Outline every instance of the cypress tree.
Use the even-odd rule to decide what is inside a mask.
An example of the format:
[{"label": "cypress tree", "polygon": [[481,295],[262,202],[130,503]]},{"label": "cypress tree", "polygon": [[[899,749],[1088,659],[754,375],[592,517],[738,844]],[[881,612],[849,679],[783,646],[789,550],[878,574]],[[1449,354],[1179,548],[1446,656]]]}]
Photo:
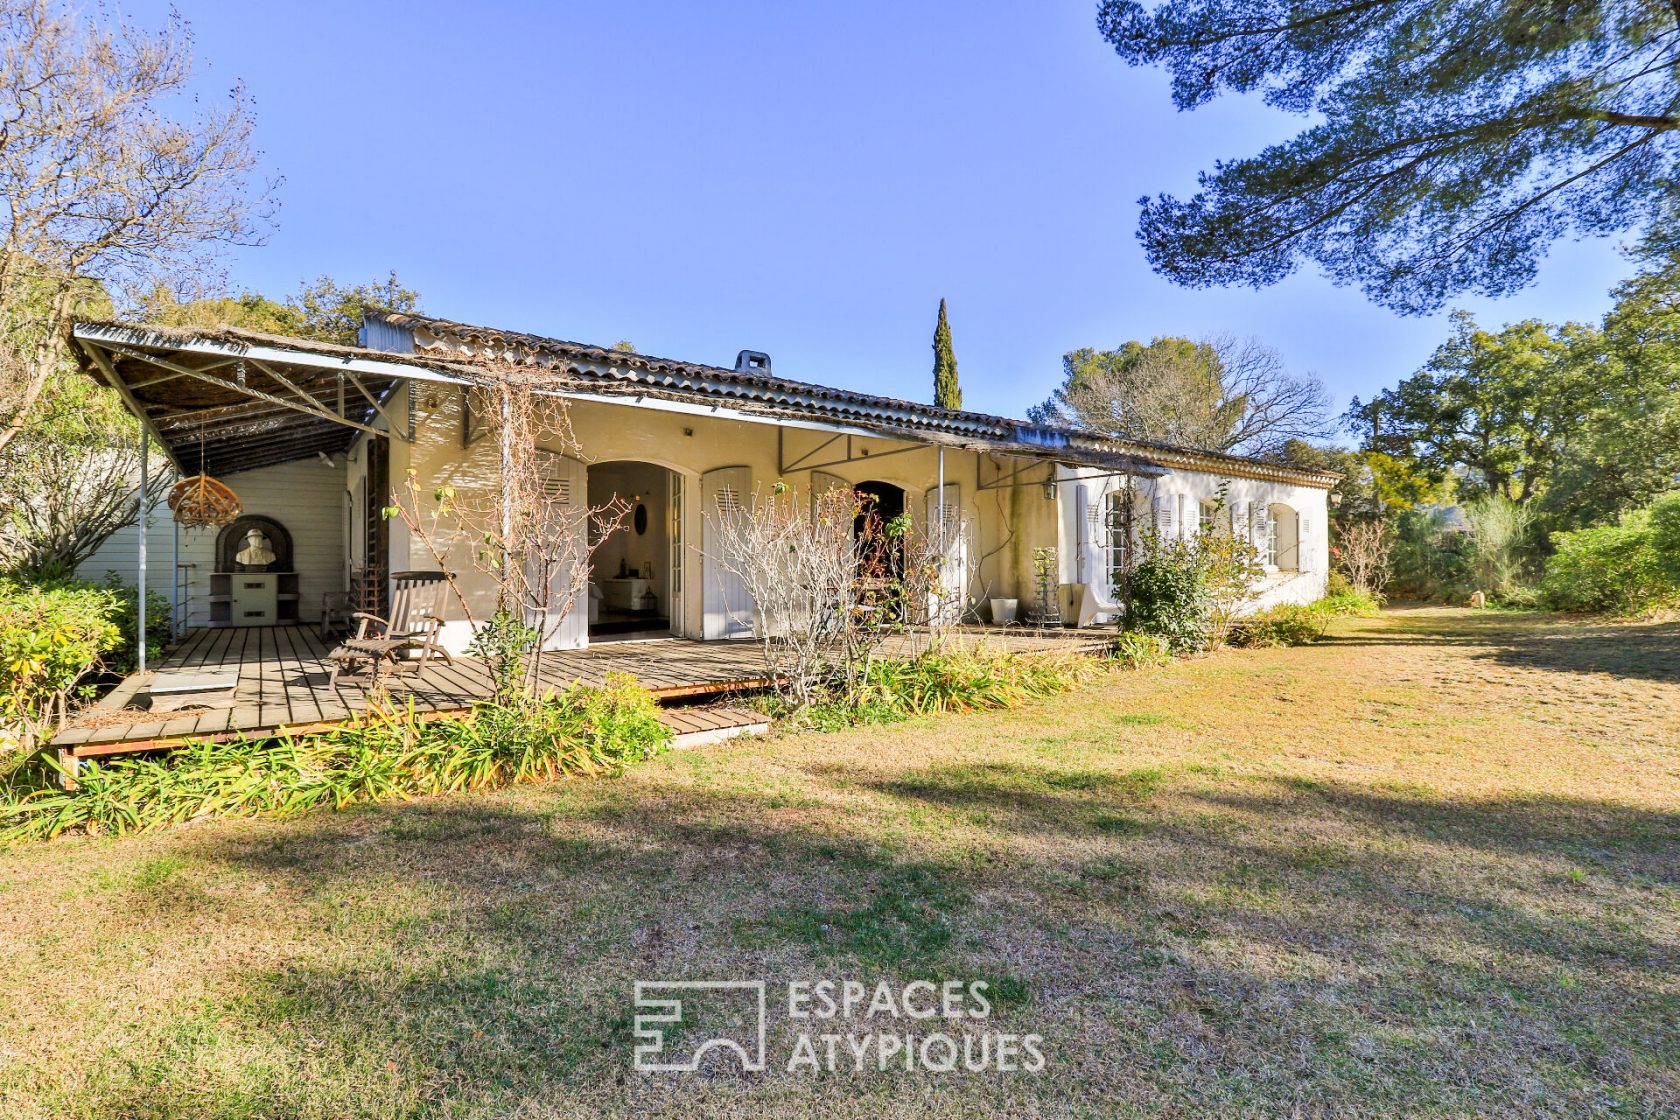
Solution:
[{"label": "cypress tree", "polygon": [[947,315],[946,302],[942,297],[939,307],[938,321],[933,346],[935,352],[934,373],[935,404],[941,408],[962,409],[962,396]]}]

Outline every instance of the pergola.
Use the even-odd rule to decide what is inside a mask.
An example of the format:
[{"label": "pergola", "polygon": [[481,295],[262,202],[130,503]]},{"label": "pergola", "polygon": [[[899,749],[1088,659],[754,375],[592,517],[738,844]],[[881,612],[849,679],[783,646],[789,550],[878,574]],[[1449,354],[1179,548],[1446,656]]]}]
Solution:
[{"label": "pergola", "polygon": [[[139,584],[144,589],[147,575],[147,459],[154,440],[181,475],[225,475],[306,458],[343,454],[363,435],[409,442],[413,435],[410,415],[393,407],[394,389],[403,378],[456,382],[464,380],[396,355],[374,357],[358,348],[309,343],[306,351],[283,339],[226,330],[210,333],[140,325],[78,322],[72,333],[85,369],[116,391],[141,423],[141,492],[138,548]],[[145,594],[139,597],[139,661],[142,672],[147,665]]]}]

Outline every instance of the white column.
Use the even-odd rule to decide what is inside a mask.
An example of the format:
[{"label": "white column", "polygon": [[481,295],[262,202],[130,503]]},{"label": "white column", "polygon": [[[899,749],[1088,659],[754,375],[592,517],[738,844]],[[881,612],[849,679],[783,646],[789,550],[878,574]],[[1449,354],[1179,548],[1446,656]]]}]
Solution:
[{"label": "white column", "polygon": [[138,635],[138,672],[145,673],[147,666],[146,610],[147,600],[147,543],[148,525],[147,508],[148,502],[149,430],[142,424],[140,448],[140,474],[138,520],[138,608],[137,613]]}]

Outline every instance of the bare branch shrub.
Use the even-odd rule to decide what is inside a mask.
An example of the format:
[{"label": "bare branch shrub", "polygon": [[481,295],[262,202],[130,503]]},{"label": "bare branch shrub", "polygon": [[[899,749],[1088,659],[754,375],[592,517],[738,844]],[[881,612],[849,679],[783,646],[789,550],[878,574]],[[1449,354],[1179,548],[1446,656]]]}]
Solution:
[{"label": "bare branch shrub", "polygon": [[586,601],[591,556],[602,541],[623,527],[631,507],[621,499],[592,508],[585,495],[572,492],[558,460],[580,452],[564,400],[538,392],[527,370],[497,370],[491,381],[472,390],[473,408],[495,421],[499,455],[494,486],[463,493],[448,485],[432,491],[430,504],[421,500],[413,473],[391,510],[425,546],[441,569],[448,572],[448,542],[464,536],[471,544],[473,567],[490,578],[497,594],[492,618],[476,619],[454,573],[450,585],[475,633],[475,650],[489,662],[500,702],[535,696],[547,644],[568,615]]},{"label": "bare branch shrub", "polygon": [[1380,595],[1389,582],[1392,572],[1393,539],[1386,518],[1356,522],[1342,532],[1337,559],[1353,588],[1361,594]]},{"label": "bare branch shrub", "polygon": [[837,683],[846,701],[854,700],[880,643],[891,633],[909,633],[913,648],[925,630],[933,641],[954,619],[941,578],[943,549],[937,532],[918,528],[908,515],[884,521],[857,492],[837,488],[807,500],[780,481],[746,508],[706,514],[712,525],[716,554],[706,558],[740,579],[754,601],[754,634],[761,643],[767,667],[786,701],[806,707]]}]

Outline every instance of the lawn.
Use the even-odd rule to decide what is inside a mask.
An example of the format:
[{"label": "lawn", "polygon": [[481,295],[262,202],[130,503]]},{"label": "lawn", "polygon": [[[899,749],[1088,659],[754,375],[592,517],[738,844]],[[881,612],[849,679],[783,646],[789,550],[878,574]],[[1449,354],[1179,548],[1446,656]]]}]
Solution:
[{"label": "lawn", "polygon": [[[613,781],[577,781],[275,821],[211,823],[121,842],[76,839],[0,853],[0,1112],[12,1116],[592,1116],[1675,1115],[1680,1100],[1680,626],[1579,623],[1538,615],[1427,609],[1343,623],[1314,647],[1219,654],[1154,673],[1127,673],[1027,710],[729,744],[670,754]],[[985,979],[994,997],[987,1030],[1043,1034],[1043,1073],[787,1072],[795,1027],[772,995],[769,1072],[747,1075],[721,1059],[690,1075],[634,1071],[631,984],[639,979]]]}]

